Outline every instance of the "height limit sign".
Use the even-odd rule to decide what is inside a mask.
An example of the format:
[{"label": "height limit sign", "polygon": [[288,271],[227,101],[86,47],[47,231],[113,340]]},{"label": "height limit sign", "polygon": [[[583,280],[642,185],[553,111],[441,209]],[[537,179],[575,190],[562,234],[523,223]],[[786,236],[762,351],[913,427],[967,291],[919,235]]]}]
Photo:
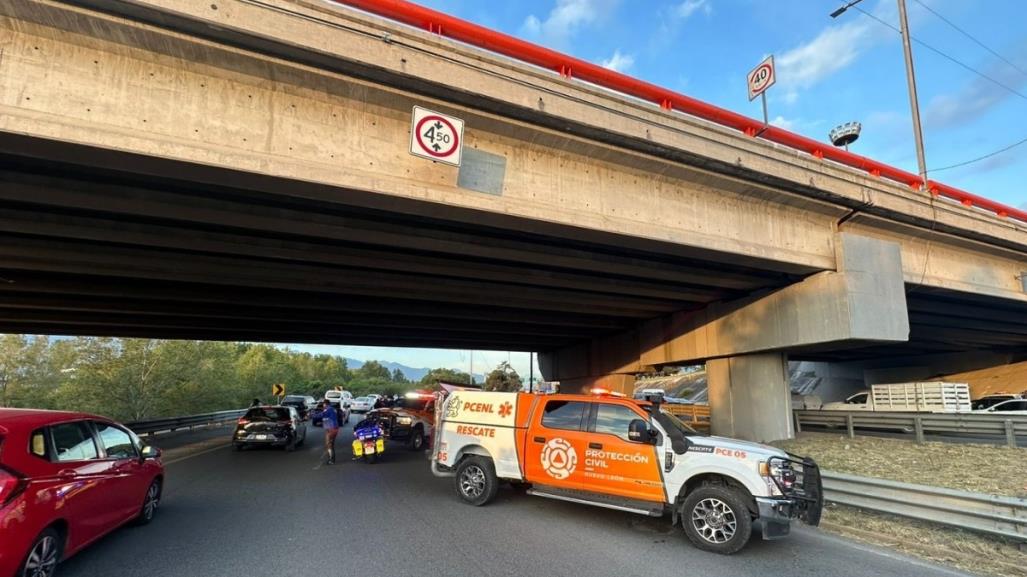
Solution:
[{"label": "height limit sign", "polygon": [[415,105],[413,109],[412,120],[410,150],[411,154],[444,163],[459,166],[461,161],[464,122],[457,118],[441,114]]}]

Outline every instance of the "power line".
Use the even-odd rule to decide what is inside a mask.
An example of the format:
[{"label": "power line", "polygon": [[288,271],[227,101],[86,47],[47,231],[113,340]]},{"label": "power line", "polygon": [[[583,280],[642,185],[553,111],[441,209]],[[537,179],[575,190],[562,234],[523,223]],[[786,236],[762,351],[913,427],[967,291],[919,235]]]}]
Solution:
[{"label": "power line", "polygon": [[1019,146],[1027,143],[1027,138],[1025,138],[1003,148],[974,159],[959,163],[939,168],[929,170],[928,172],[931,173],[947,170],[975,163],[1000,154]]},{"label": "power line", "polygon": [[[1021,98],[1027,101],[1027,95],[992,77],[982,72],[946,53],[910,35],[911,40],[965,69],[983,78],[1004,89],[1012,94]],[[857,6],[852,7],[866,16],[891,29],[901,34],[901,30],[889,23]]]},{"label": "power line", "polygon": [[928,11],[965,36],[982,48],[1012,68],[1016,70],[1027,77],[1027,71],[989,47],[979,40],[974,36],[960,27],[938,12],[933,9],[921,0],[913,0],[918,4]]}]

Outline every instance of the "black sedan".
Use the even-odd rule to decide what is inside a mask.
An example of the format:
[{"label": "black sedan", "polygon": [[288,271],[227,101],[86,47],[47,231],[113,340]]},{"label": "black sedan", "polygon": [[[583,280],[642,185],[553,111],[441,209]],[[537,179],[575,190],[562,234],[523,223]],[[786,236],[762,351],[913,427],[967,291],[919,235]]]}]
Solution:
[{"label": "black sedan", "polygon": [[303,444],[306,436],[306,426],[295,408],[286,406],[263,406],[250,408],[244,416],[240,418],[233,436],[233,444],[236,450],[241,450],[249,446],[269,446],[284,447],[288,452]]},{"label": "black sedan", "polygon": [[300,395],[288,395],[282,400],[281,404],[284,406],[290,406],[295,408],[299,414],[301,419],[307,420],[309,414],[314,408],[317,402],[312,396]]}]

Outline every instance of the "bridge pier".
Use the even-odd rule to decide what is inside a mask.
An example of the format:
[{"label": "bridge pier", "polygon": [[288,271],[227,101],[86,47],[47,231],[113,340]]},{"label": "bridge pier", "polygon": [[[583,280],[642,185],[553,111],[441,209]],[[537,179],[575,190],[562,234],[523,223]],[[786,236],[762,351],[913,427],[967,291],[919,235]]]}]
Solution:
[{"label": "bridge pier", "polygon": [[790,394],[787,372],[787,354],[836,350],[873,343],[906,342],[910,334],[900,249],[897,243],[841,232],[837,238],[837,270],[813,274],[804,280],[778,290],[754,294],[735,301],[714,303],[699,311],[683,311],[641,323],[638,329],[541,355],[540,366],[547,379],[561,381],[561,390],[573,392],[599,386],[632,394],[635,375],[650,371],[655,367],[707,363],[713,432],[740,438],[761,441],[789,438],[794,434],[789,412]]},{"label": "bridge pier", "polygon": [[709,402],[711,410],[711,434],[762,442],[791,438],[795,435],[790,414],[790,392],[787,356],[781,353],[763,353],[711,360],[706,363]]}]

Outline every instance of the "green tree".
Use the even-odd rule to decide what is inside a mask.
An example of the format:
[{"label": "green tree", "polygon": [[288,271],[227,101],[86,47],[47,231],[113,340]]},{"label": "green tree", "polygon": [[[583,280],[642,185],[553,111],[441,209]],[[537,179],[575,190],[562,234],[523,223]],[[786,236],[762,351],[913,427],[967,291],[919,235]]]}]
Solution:
[{"label": "green tree", "polygon": [[355,378],[365,382],[375,379],[381,379],[385,381],[392,381],[392,373],[383,365],[377,361],[372,360],[366,362],[355,371]]},{"label": "green tree", "polygon": [[78,363],[73,374],[58,390],[58,402],[61,407],[100,413],[124,420],[138,420],[161,413],[161,398],[171,384],[159,367],[164,359],[162,342],[149,339],[79,338],[76,342],[78,350]]},{"label": "green tree", "polygon": [[270,399],[273,384],[285,384],[288,393],[302,381],[301,375],[292,362],[291,357],[294,353],[269,345],[262,344],[249,346],[236,362],[236,369],[240,380],[239,393],[239,402],[244,403],[250,398]]},{"label": "green tree", "polygon": [[511,392],[522,390],[522,380],[516,371],[512,368],[508,362],[503,361],[492,371],[486,377],[483,389],[488,391]]},{"label": "green tree", "polygon": [[391,380],[395,383],[405,384],[410,382],[401,369],[397,368],[392,372]]},{"label": "green tree", "polygon": [[471,382],[470,375],[464,372],[447,368],[437,368],[431,370],[421,379],[420,384],[427,386],[435,386],[440,382],[469,385]]},{"label": "green tree", "polygon": [[[73,364],[73,357],[62,354],[51,354],[51,342],[47,336],[8,335],[0,335],[0,406],[55,408],[55,393],[65,370]],[[63,353],[66,347],[59,347],[59,353]]]}]

